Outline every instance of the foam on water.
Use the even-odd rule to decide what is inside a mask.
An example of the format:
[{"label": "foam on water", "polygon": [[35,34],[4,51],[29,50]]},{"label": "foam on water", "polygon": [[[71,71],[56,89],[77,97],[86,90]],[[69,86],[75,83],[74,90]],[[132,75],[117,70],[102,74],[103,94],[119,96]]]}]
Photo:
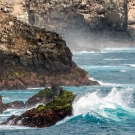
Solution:
[{"label": "foam on water", "polygon": [[128,64],[132,67],[135,67],[135,64]]},{"label": "foam on water", "polygon": [[[82,96],[73,103],[73,116],[76,116],[81,115],[84,117],[88,114],[92,115],[95,117],[99,117],[97,118],[103,117],[106,119],[108,119],[116,121],[122,121],[123,119],[127,119],[128,116],[132,114],[135,119],[135,109],[130,107],[130,106],[133,102],[132,95],[134,91],[134,89],[130,88],[128,88],[124,90],[118,90],[114,87],[106,96],[102,96],[99,92],[100,91],[96,91],[91,93],[89,92],[83,96]],[[120,112],[121,109],[124,115],[124,112],[128,113],[127,117],[122,119],[121,116],[118,115]],[[125,98],[126,95],[126,100]]]},{"label": "foam on water", "polygon": [[26,129],[31,129],[28,127],[21,126],[17,126],[5,125],[0,125],[0,130],[14,130],[18,129],[20,130],[23,129],[21,130]]},{"label": "foam on water", "polygon": [[23,112],[27,110],[28,109],[8,109],[4,111],[4,115],[8,116],[15,115],[21,115],[22,113]]},{"label": "foam on water", "polygon": [[102,86],[120,86],[124,84],[119,84],[111,83],[107,83],[97,80],[92,77],[90,78],[89,79],[89,80],[96,81]]},{"label": "foam on water", "polygon": [[104,50],[103,48],[101,52],[104,53],[118,52],[131,52],[135,51],[135,48],[104,48]]},{"label": "foam on water", "polygon": [[88,54],[91,53],[89,54],[93,53],[91,54],[100,53],[100,52],[88,51],[74,51],[73,49],[72,53],[75,55],[78,54],[76,55],[81,54]]},{"label": "foam on water", "polygon": [[27,88],[27,90],[41,90],[45,88],[43,87],[38,87],[34,88]]},{"label": "foam on water", "polygon": [[[88,65],[90,66],[86,65],[81,65],[80,67],[84,68],[85,69],[89,69],[93,68],[94,69],[99,68],[100,69],[104,68],[107,69],[105,68],[112,69],[118,69],[125,68],[123,67],[125,66],[120,65],[122,66],[106,66],[108,65],[104,66],[100,66]],[[135,65],[129,65],[131,66],[135,66]],[[128,64],[123,64],[126,65],[127,65]],[[125,67],[126,68],[126,66]]]},{"label": "foam on water", "polygon": [[125,70],[119,70],[122,72],[128,72]]},{"label": "foam on water", "polygon": [[98,81],[101,86],[119,86],[123,84],[110,83],[106,83],[101,81]]},{"label": "foam on water", "polygon": [[111,61],[115,61],[124,60],[122,59],[105,59],[104,60]]},{"label": "foam on water", "polygon": [[[110,83],[97,80],[92,77],[90,78],[89,79],[89,80],[96,81],[101,85],[99,86],[104,86],[105,88],[105,86],[118,87],[125,87],[123,88],[128,87],[135,87],[135,84],[126,84],[114,83]],[[125,70],[121,70],[121,72],[128,72]]]}]

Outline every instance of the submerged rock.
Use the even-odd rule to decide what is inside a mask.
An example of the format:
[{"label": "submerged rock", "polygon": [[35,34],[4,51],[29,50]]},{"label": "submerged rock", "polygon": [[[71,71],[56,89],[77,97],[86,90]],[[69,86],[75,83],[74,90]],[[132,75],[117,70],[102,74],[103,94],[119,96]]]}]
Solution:
[{"label": "submerged rock", "polygon": [[5,104],[3,104],[3,106],[5,110],[9,108],[16,109],[21,109],[25,107],[25,105],[23,101],[15,101]]},{"label": "submerged rock", "polygon": [[[62,89],[64,88],[57,87],[55,88],[59,88],[57,90],[51,89],[48,88],[44,90],[39,92],[37,95],[42,95],[42,97],[49,99],[51,100],[45,105],[40,105],[36,108],[34,108],[25,112],[20,116],[14,116],[14,115],[7,119],[7,121],[2,123],[2,124],[6,124],[9,123],[12,125],[19,125],[31,127],[46,127],[54,125],[57,122],[68,116],[71,116],[72,114],[72,103],[76,95],[71,92],[64,90]],[[56,92],[60,91],[59,92],[59,93]]]},{"label": "submerged rock", "polygon": [[2,97],[0,94],[0,114],[3,114],[4,111],[10,108],[11,109],[20,109],[25,108],[25,105],[23,101],[15,101],[8,103],[3,103],[2,101]]}]

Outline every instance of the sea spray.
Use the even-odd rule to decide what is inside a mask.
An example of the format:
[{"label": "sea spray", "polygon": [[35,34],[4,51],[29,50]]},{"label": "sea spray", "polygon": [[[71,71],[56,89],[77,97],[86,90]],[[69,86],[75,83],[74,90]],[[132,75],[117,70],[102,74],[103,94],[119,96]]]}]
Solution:
[{"label": "sea spray", "polygon": [[104,96],[98,91],[93,92],[89,92],[82,96],[76,101],[73,104],[73,116],[76,116],[81,115],[84,117],[89,114],[89,115],[93,115],[95,117],[103,119],[102,118],[109,120],[118,121],[122,121],[129,118],[127,117],[132,114],[135,119],[135,109],[130,106],[133,104],[133,100],[132,96],[134,91],[134,89],[130,88],[123,89],[121,90],[116,89],[118,88],[113,87],[111,91],[106,95]]}]

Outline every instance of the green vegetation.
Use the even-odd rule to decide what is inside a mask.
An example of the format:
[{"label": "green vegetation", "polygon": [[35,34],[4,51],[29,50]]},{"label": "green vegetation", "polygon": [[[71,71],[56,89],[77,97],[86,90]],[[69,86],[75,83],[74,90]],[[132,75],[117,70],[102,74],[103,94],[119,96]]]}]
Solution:
[{"label": "green vegetation", "polygon": [[40,112],[45,110],[45,106],[41,104],[42,105],[40,105],[36,108],[36,112]]},{"label": "green vegetation", "polygon": [[24,71],[20,71],[22,70],[18,71],[14,71],[13,74],[14,76],[19,77],[24,76],[28,76],[30,74],[28,72]]},{"label": "green vegetation", "polygon": [[52,89],[46,88],[45,89],[40,91],[35,95],[47,98],[50,98],[54,96],[54,91]]},{"label": "green vegetation", "polygon": [[16,78],[17,77],[22,77],[30,75],[29,74],[29,72],[23,71],[19,70],[21,71],[17,70],[19,71],[15,71],[8,73],[5,77],[3,73],[3,76],[4,78],[8,80],[12,80]]},{"label": "green vegetation", "polygon": [[52,99],[48,104],[45,105],[47,106],[41,105],[39,105],[36,109],[37,112],[39,112],[43,111],[47,109],[57,110],[58,109],[62,109],[72,111],[72,103],[75,97],[75,96],[76,95],[71,92],[61,89],[61,94],[58,96],[57,97],[54,93],[54,90],[47,88],[43,90],[38,92],[37,95],[41,96],[45,96],[47,98],[48,96],[53,98]]}]

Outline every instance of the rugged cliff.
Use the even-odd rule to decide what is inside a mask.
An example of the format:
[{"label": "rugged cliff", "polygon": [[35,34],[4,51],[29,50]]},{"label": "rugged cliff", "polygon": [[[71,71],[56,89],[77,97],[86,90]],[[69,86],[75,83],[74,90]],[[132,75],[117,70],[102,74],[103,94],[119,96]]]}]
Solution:
[{"label": "rugged cliff", "polygon": [[128,7],[128,30],[134,41],[135,39],[135,0],[129,0]]},{"label": "rugged cliff", "polygon": [[37,26],[37,25],[42,27],[44,25],[42,20],[46,21],[48,23],[50,22],[55,23],[51,25],[57,28],[55,22],[59,22],[59,25],[63,23],[67,24],[68,23],[69,23],[71,27],[76,24],[76,26],[82,25],[80,21],[83,20],[88,24],[91,29],[108,28],[112,28],[120,30],[125,30],[127,27],[127,1],[123,0],[116,0],[118,1],[112,0],[98,0],[100,1],[94,0],[65,0],[37,0],[39,1],[33,0],[27,0],[25,1],[27,6],[29,17],[29,22]]},{"label": "rugged cliff", "polygon": [[25,5],[25,0],[0,0],[0,9],[6,12],[6,13],[10,13],[11,15],[15,16],[22,21],[29,23],[28,22],[28,15]]},{"label": "rugged cliff", "polygon": [[57,33],[48,31],[44,29],[40,29],[36,27],[21,22],[16,18],[1,11],[0,14],[1,18],[0,19],[0,89],[18,89],[30,87],[34,87],[49,86],[53,84],[64,85],[93,85],[98,83],[89,80],[87,72],[76,66],[76,64],[72,60],[72,54],[67,46],[65,42]]},{"label": "rugged cliff", "polygon": [[[129,12],[128,3],[131,1],[123,0],[88,0],[90,1],[84,0],[37,0],[12,0],[10,7],[5,5],[10,14],[12,14],[18,18],[33,25],[53,31],[57,32],[66,40],[67,44],[71,49],[76,50],[74,49],[83,50],[91,50],[92,48],[115,47],[122,47],[126,46],[130,47],[134,46],[133,42],[134,38],[134,32],[133,27],[128,27],[128,22],[129,18],[128,14]],[[18,12],[14,12],[16,8]],[[4,4],[3,0],[0,0]]]},{"label": "rugged cliff", "polygon": [[127,10],[127,1],[123,0],[116,0],[118,1],[112,0],[99,0],[101,1],[93,0],[65,0],[67,1],[61,0],[48,0],[50,1],[44,0],[35,1],[31,0],[27,0],[25,1],[28,14],[29,23],[40,27],[44,27],[50,30],[56,31],[62,35],[67,42],[68,45],[71,49],[86,50],[93,48],[112,47],[119,47],[129,45],[127,46],[132,46],[131,39],[129,35],[126,31],[127,31],[127,19],[128,21],[127,15],[128,11]]}]

